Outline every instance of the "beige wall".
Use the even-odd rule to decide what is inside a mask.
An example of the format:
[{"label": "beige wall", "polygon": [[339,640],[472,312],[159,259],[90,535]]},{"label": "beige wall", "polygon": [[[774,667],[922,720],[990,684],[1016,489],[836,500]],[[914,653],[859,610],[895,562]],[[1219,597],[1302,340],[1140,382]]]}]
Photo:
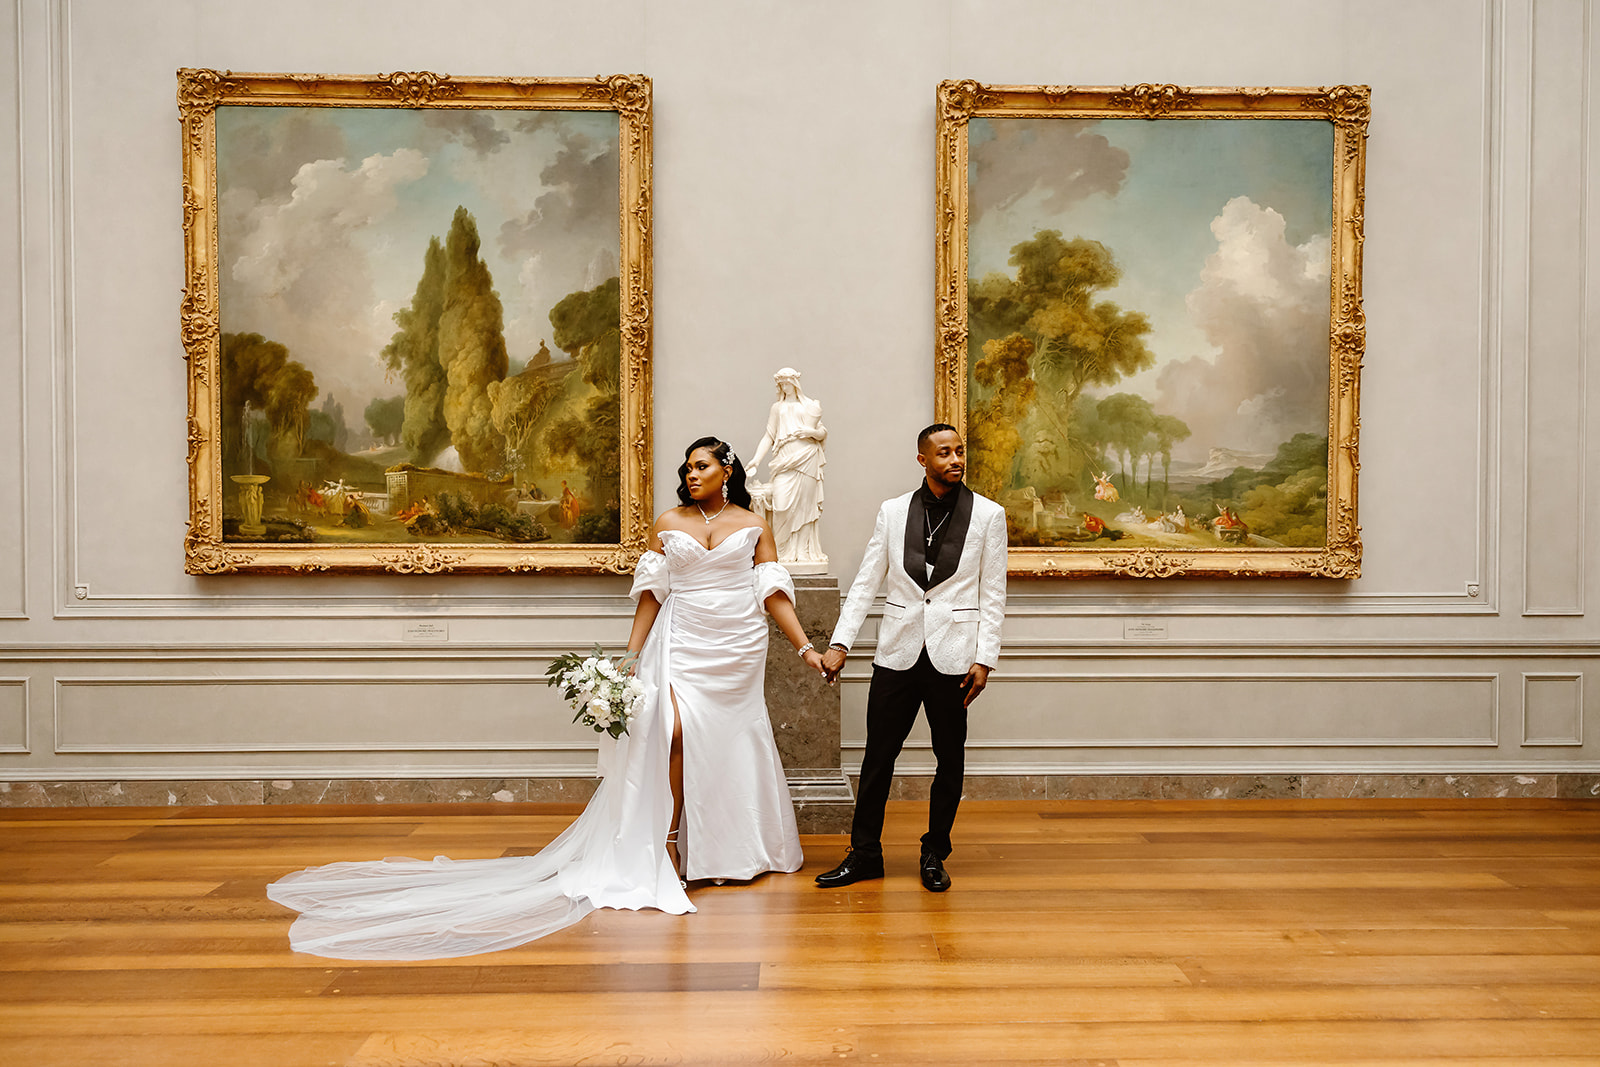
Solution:
[{"label": "beige wall", "polygon": [[[711,431],[754,450],[779,365],[799,367],[830,428],[825,544],[843,583],[853,574],[878,501],[914,483],[911,435],[932,417],[934,88],[944,77],[1015,83],[1373,86],[1366,222],[1367,358],[1363,381],[1361,503],[1366,575],[1357,582],[1013,583],[1004,660],[974,719],[970,769],[994,773],[1424,770],[1576,771],[1600,768],[1595,616],[1597,396],[1586,348],[1596,316],[1595,11],[1583,0],[1210,0],[599,0],[387,0],[12,0],[0,23],[0,446],[15,462],[0,463],[0,780],[581,773],[593,755],[538,679],[549,654],[596,640],[621,644],[630,609],[624,580],[595,578],[185,577],[180,552],[186,513],[184,375],[176,312],[183,281],[175,68],[341,72],[420,70],[476,75],[648,73],[655,88],[655,505],[668,505],[683,442]],[[845,683],[845,763],[858,759],[867,670],[858,662]],[[448,643],[407,645],[405,621],[447,621]],[[1164,641],[1126,640],[1126,623],[1164,622]]]}]

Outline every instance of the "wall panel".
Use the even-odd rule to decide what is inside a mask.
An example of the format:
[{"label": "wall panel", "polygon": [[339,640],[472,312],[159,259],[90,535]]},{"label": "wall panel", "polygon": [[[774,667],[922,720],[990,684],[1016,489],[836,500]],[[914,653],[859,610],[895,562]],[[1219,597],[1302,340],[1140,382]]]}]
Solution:
[{"label": "wall panel", "polygon": [[382,676],[307,679],[246,677],[57,678],[56,753],[272,753],[322,751],[520,751],[581,746],[587,739],[573,727],[568,744],[530,740],[530,707],[553,703],[544,698],[544,678],[527,675],[399,678]]},{"label": "wall panel", "polygon": [[1587,28],[1588,4],[1581,0],[1539,0],[1534,5],[1532,120],[1529,235],[1527,396],[1524,489],[1525,511],[1525,613],[1535,615],[1581,615],[1584,610],[1584,546],[1586,542],[1585,422],[1586,412],[1585,262],[1587,82],[1589,75]]},{"label": "wall panel", "polygon": [[1312,674],[1180,675],[1156,668],[1147,673],[1111,675],[1061,673],[1010,678],[985,714],[973,718],[969,738],[977,746],[1141,747],[1182,748],[1205,747],[1494,746],[1497,742],[1497,678],[1493,675],[1328,675]]},{"label": "wall panel", "polygon": [[8,264],[0,274],[0,385],[0,480],[0,618],[25,616],[25,531],[28,512],[26,490],[29,451],[24,319],[26,277],[22,189],[23,146],[22,141],[23,75],[21,23],[22,0],[0,6],[0,85],[6,88],[0,95],[0,261]]},{"label": "wall panel", "polygon": [[1523,721],[1522,744],[1528,746],[1564,745],[1573,746],[1583,745],[1583,676],[1579,674],[1531,674],[1523,674]]},{"label": "wall panel", "polygon": [[27,679],[15,678],[0,678],[0,753],[29,753],[29,709],[28,704],[29,684]]}]

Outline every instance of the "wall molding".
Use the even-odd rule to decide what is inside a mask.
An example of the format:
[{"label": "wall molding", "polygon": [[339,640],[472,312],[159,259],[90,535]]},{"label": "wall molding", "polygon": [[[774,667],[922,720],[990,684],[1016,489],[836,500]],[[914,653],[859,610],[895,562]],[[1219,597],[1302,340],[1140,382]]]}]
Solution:
[{"label": "wall molding", "polygon": [[[541,674],[402,675],[378,674],[344,674],[325,676],[140,676],[56,677],[52,713],[54,753],[68,755],[189,754],[193,755],[299,753],[444,752],[569,752],[596,748],[592,742],[514,740],[501,732],[476,741],[427,738],[406,740],[362,737],[344,741],[241,741],[112,743],[68,740],[71,724],[64,709],[70,690],[203,689],[211,696],[227,690],[257,694],[275,688],[343,688],[353,686],[381,688],[433,687],[467,690],[507,686],[532,689],[543,694],[548,680]],[[565,726],[565,714],[554,721]]]},{"label": "wall molding", "polygon": [[[1068,638],[1018,638],[1004,641],[1001,652],[1002,661],[1042,658],[1077,660],[1110,659],[1166,660],[1171,659],[1364,659],[1466,660],[1546,658],[1600,661],[1600,646],[1593,638],[1427,641],[1400,638],[1356,641],[1278,641],[1268,644],[1247,640],[1184,641],[1073,640]],[[551,658],[573,649],[574,641],[541,639],[504,642],[453,641],[437,644],[395,642],[219,643],[197,646],[160,642],[75,642],[71,644],[10,644],[0,647],[0,662],[140,662],[170,664],[189,662],[336,662],[464,660],[528,661]],[[847,661],[867,677],[876,643],[863,639],[852,648]],[[1001,671],[994,680],[1003,683],[1010,671]]]},{"label": "wall molding", "polygon": [[16,333],[14,346],[10,346],[17,360],[15,406],[17,497],[6,520],[16,523],[17,551],[12,563],[16,585],[16,602],[0,607],[0,619],[23,619],[27,617],[29,465],[28,346],[28,313],[27,256],[28,240],[26,182],[27,154],[24,150],[27,126],[27,73],[23,0],[13,0],[10,19],[15,39],[12,60],[15,64],[15,105],[16,163],[15,167],[16,199],[14,210],[17,244],[13,287],[16,304]]},{"label": "wall molding", "polygon": [[[1584,744],[1584,717],[1583,674],[1574,672],[1547,673],[1523,672],[1522,677],[1522,734],[1521,743],[1523,747],[1578,747]],[[1569,683],[1573,702],[1572,730],[1562,733],[1537,734],[1531,722],[1531,713],[1535,706],[1533,691],[1543,683],[1564,683]]]},{"label": "wall molding", "polygon": [[[1591,761],[1557,760],[1521,762],[1406,761],[1380,765],[1342,761],[1312,762],[1211,761],[1181,764],[1133,762],[1081,762],[987,763],[968,770],[967,782],[1058,775],[1100,779],[1127,776],[1174,780],[1213,775],[1266,776],[1356,776],[1383,779],[1414,775],[1474,778],[1560,775],[1600,777],[1600,766]],[[382,774],[359,774],[360,768],[343,771],[323,767],[229,768],[118,767],[114,768],[0,768],[0,783],[83,783],[150,782],[188,784],[211,782],[447,782],[512,780],[594,782],[592,759],[589,768],[500,768],[464,773],[460,768],[411,766],[399,769],[384,768]],[[896,780],[932,775],[932,764],[906,760],[896,767]],[[853,777],[858,767],[845,768]]]},{"label": "wall molding", "polygon": [[[1575,35],[1540,32],[1540,12],[1558,11],[1557,5],[1528,0],[1526,201],[1523,222],[1528,237],[1522,294],[1526,325],[1522,347],[1522,458],[1521,487],[1523,616],[1581,616],[1585,613],[1587,524],[1586,465],[1587,433],[1586,344],[1587,300],[1588,136],[1592,52],[1589,2],[1559,5],[1567,16],[1576,5],[1580,29],[1576,36],[1579,55],[1578,84],[1550,86],[1541,76],[1540,46],[1549,35],[1569,45]],[[1541,147],[1551,138],[1560,146],[1559,128],[1541,124],[1541,101],[1548,98],[1578,104],[1577,171],[1568,190],[1562,168],[1542,165]],[[1570,604],[1541,589],[1535,560],[1548,560],[1556,553],[1535,551],[1543,528],[1571,529],[1575,542],[1569,586]],[[1554,227],[1572,233],[1575,263],[1565,257],[1542,268],[1537,247],[1540,216],[1559,220]],[[1577,304],[1575,322],[1562,315],[1536,314],[1538,291],[1570,287]],[[1550,502],[1536,507],[1534,488],[1562,485],[1558,517],[1549,515]],[[1577,381],[1569,382],[1563,374],[1536,393],[1546,362],[1563,371],[1572,361]],[[1561,203],[1551,204],[1550,190],[1540,185],[1560,181]],[[1573,463],[1575,471],[1548,472],[1550,463]],[[1563,440],[1551,448],[1552,422]],[[1569,429],[1576,440],[1564,440]],[[1576,329],[1568,339],[1568,325]]]},{"label": "wall molding", "polygon": [[20,744],[0,743],[0,755],[30,755],[32,751],[29,741],[30,735],[30,679],[26,677],[0,677],[0,692],[11,689],[19,690],[20,701],[16,726],[22,740]]},{"label": "wall molding", "polygon": [[[355,620],[388,620],[412,614],[437,615],[440,602],[449,603],[449,617],[480,618],[612,617],[632,614],[632,604],[619,580],[595,578],[618,587],[615,595],[552,593],[539,596],[448,592],[378,596],[341,593],[217,596],[104,594],[85,582],[86,595],[79,600],[74,589],[63,590],[54,614],[59,619],[102,619],[145,618],[231,620],[334,617]],[[1196,593],[1170,585],[1131,586],[1127,583],[1083,583],[1083,594],[1028,591],[1023,579],[1016,579],[1008,593],[1008,614],[1074,618],[1121,616],[1128,613],[1175,616],[1491,616],[1499,614],[1486,582],[1477,598],[1463,591],[1410,594],[1367,594],[1351,592],[1341,583],[1321,583],[1323,590],[1287,595],[1253,584],[1250,591]],[[397,578],[431,586],[453,581],[446,576]],[[358,578],[320,576],[292,581],[332,583],[357,582]],[[212,576],[207,580],[227,584],[240,580],[233,576]],[[485,579],[465,577],[459,581],[481,585]]]},{"label": "wall molding", "polygon": [[[975,737],[969,732],[965,747],[970,753],[983,750],[1037,751],[1059,749],[1158,749],[1173,750],[1255,748],[1306,749],[1337,748],[1494,748],[1499,746],[1500,675],[1493,673],[1434,672],[1340,673],[1309,671],[1203,673],[1151,672],[1041,672],[1005,675],[1011,686],[1032,684],[1070,686],[1060,690],[1067,727],[1079,731],[1071,736]],[[1465,731],[1446,736],[1350,734],[1344,735],[1288,734],[1274,737],[1239,734],[1156,736],[1149,734],[1110,736],[1103,732],[1092,735],[1071,714],[1073,691],[1081,694],[1086,686],[1099,686],[1102,694],[1106,684],[1140,689],[1147,704],[1160,702],[1154,695],[1164,689],[1197,684],[1214,688],[1232,685],[1268,684],[1316,686],[1325,691],[1337,686],[1352,689],[1375,685],[1481,683],[1483,705],[1462,711],[1454,719]],[[912,748],[928,748],[930,743],[919,741]]]}]

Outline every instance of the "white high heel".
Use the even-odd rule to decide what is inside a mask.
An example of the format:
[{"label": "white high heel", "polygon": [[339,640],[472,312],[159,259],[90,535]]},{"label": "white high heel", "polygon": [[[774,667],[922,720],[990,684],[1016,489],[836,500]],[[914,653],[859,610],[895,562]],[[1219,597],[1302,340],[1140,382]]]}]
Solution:
[{"label": "white high heel", "polygon": [[[674,863],[674,870],[679,876],[680,887],[686,891],[689,885],[683,875],[685,871],[683,865],[683,858],[680,851],[677,859]],[[678,840],[678,829],[672,829],[666,836],[667,843],[673,846],[675,853]]]}]

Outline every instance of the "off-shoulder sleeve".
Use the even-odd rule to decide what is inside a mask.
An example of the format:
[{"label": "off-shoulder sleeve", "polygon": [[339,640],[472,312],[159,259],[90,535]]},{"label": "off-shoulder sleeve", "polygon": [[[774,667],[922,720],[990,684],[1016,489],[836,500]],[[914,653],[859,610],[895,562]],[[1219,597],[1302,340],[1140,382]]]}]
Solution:
[{"label": "off-shoulder sleeve", "polygon": [[775,562],[765,562],[755,566],[753,579],[758,602],[762,603],[764,611],[766,599],[775,593],[781,592],[790,600],[791,604],[795,602],[795,594],[792,578],[783,566]]},{"label": "off-shoulder sleeve", "polygon": [[630,597],[637,601],[645,591],[651,592],[658,602],[664,602],[670,591],[670,575],[668,563],[664,554],[653,551],[646,551],[641,556],[636,566]]}]

